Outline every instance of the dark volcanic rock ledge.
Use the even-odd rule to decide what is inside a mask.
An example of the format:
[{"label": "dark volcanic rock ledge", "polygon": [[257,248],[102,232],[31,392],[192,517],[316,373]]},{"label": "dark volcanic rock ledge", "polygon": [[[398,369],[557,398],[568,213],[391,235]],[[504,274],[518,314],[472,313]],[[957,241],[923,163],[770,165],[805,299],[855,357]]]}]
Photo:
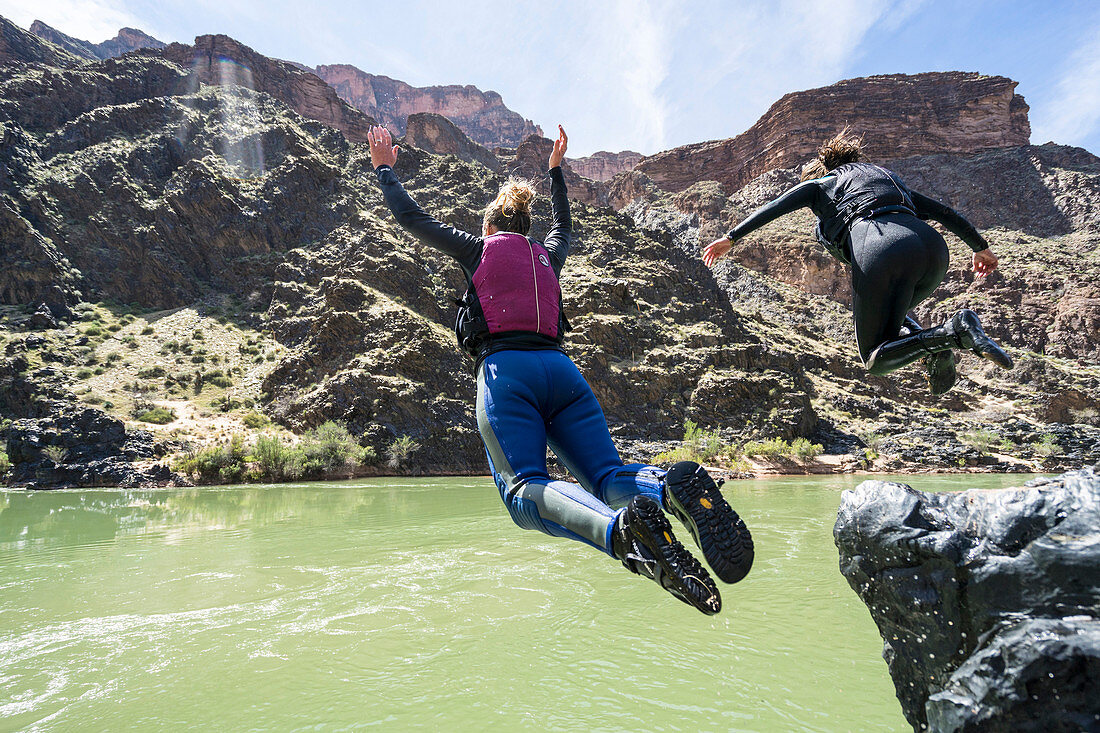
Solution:
[{"label": "dark volcanic rock ledge", "polygon": [[1031,482],[1025,487],[995,491],[975,490],[937,494],[923,493],[901,484],[870,480],[843,495],[834,535],[840,554],[840,570],[868,606],[884,640],[884,652],[904,713],[915,730],[956,731],[1063,731],[1100,730],[1100,475],[1092,468]]}]

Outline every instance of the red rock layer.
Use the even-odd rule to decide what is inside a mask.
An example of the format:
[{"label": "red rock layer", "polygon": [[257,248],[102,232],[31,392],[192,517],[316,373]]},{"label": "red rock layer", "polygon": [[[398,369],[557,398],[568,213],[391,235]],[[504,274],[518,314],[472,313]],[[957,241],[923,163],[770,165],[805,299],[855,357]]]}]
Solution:
[{"label": "red rock layer", "polygon": [[687,145],[650,156],[635,167],[665,189],[678,192],[703,179],[718,180],[733,192],[770,169],[797,167],[812,158],[823,141],[847,126],[864,137],[867,160],[884,160],[939,153],[971,153],[986,149],[1028,145],[1030,134],[1027,103],[1014,92],[1017,82],[1004,77],[965,72],[938,72],[913,75],[895,74],[846,80],[827,87],[788,94],[775,103],[750,129],[734,138]]},{"label": "red rock layer", "polygon": [[632,169],[645,157],[641,154],[633,151],[624,151],[616,153],[605,151],[599,151],[590,156],[579,158],[574,158],[571,162],[573,168],[577,173],[586,178],[597,181],[607,181],[619,174]]},{"label": "red rock layer", "polygon": [[196,38],[194,46],[174,43],[159,51],[159,55],[194,71],[202,83],[216,85],[225,83],[217,63],[225,59],[237,62],[249,70],[253,88],[271,95],[283,102],[303,116],[319,121],[343,132],[348,139],[357,142],[366,142],[368,129],[375,121],[339,98],[332,88],[318,77],[291,63],[266,57],[233,39],[223,35],[204,35]]},{"label": "red rock layer", "polygon": [[541,128],[506,107],[498,93],[491,91],[484,92],[473,86],[437,86],[418,88],[401,81],[367,73],[351,65],[319,65],[314,72],[333,87],[342,98],[356,108],[380,121],[399,135],[404,135],[408,116],[419,112],[431,112],[447,117],[475,142],[486,147],[515,147],[532,134],[542,135]]}]

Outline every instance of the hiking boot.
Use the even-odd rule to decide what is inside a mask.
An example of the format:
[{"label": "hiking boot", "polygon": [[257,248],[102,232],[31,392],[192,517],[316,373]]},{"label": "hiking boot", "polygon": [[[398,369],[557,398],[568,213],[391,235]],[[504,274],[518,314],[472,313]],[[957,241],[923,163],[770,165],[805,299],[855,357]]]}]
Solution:
[{"label": "hiking boot", "polygon": [[673,535],[671,526],[657,502],[645,495],[636,495],[621,515],[613,532],[613,553],[630,571],[653,580],[675,597],[708,615],[717,614],[721,609],[721,600],[717,586],[706,570]]},{"label": "hiking boot", "polygon": [[960,348],[965,349],[1006,369],[1013,369],[1014,363],[1010,356],[985,334],[977,314],[968,309],[963,309],[953,316],[950,322],[950,328],[954,335]]},{"label": "hiking boot", "polygon": [[754,560],[754,547],[750,533],[745,524],[720,493],[718,486],[704,468],[691,461],[683,461],[672,466],[665,476],[664,504],[666,508],[680,520],[692,535],[714,573],[725,583],[736,583],[748,574]]},{"label": "hiking boot", "polygon": [[955,366],[954,351],[946,350],[929,355],[922,360],[925,367],[925,376],[931,392],[935,396],[943,394],[950,390],[956,382],[957,376]]}]

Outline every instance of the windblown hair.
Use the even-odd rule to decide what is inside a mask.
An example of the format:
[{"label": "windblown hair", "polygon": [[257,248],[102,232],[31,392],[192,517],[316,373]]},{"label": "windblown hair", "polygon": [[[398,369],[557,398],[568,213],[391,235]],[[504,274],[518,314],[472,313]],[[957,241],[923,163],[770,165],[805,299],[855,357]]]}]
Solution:
[{"label": "windblown hair", "polygon": [[800,179],[803,182],[825,176],[828,172],[823,164],[820,160],[816,158],[803,166]]},{"label": "windblown hair", "polygon": [[509,179],[501,189],[494,201],[487,206],[483,219],[483,226],[493,225],[499,230],[526,235],[531,228],[531,205],[536,193],[534,188],[528,181],[520,179]]},{"label": "windblown hair", "polygon": [[818,152],[818,160],[824,167],[826,171],[831,171],[840,166],[845,164],[859,161],[861,156],[863,144],[862,136],[858,137],[851,134],[849,128],[845,127],[842,131],[822,145]]}]

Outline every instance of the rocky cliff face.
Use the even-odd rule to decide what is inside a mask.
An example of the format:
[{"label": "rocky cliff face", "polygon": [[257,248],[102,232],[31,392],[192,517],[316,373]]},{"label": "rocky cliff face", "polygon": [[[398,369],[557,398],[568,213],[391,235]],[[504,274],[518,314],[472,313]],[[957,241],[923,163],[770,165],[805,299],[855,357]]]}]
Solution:
[{"label": "rocky cliff face", "polygon": [[159,49],[167,45],[140,30],[132,28],[122,28],[114,38],[97,44],[71,37],[36,19],[29,28],[30,32],[76,55],[89,60],[95,61],[119,56],[134,50],[146,48]]},{"label": "rocky cliff face", "polygon": [[[242,414],[225,387],[216,406],[203,384],[234,366],[259,408],[296,430],[340,419],[380,454],[403,434],[432,447],[411,464],[416,471],[484,471],[472,414],[472,385],[448,330],[463,277],[448,259],[411,241],[382,206],[362,137],[369,119],[342,103],[321,80],[289,63],[267,59],[225,37],[207,36],[193,47],[177,44],[68,68],[23,62],[0,66],[0,251],[0,348],[31,357],[9,381],[21,404],[50,405],[46,383],[60,374],[73,381],[73,393],[125,418],[135,390],[180,402],[179,375],[200,387],[199,413]],[[878,466],[961,465],[1004,470],[1100,457],[1100,435],[1064,423],[1097,422],[1100,375],[1083,361],[1093,353],[1090,274],[1096,271],[1094,161],[1083,151],[1046,146],[907,159],[905,174],[933,194],[968,197],[1019,229],[989,231],[1006,254],[1001,280],[979,288],[959,270],[945,286],[943,309],[973,304],[1005,318],[989,329],[1021,350],[1011,380],[964,356],[961,386],[939,402],[929,399],[917,367],[885,378],[867,376],[855,359],[842,272],[817,249],[807,216],[780,222],[712,273],[698,263],[699,246],[792,180],[791,170],[772,170],[730,196],[719,183],[705,180],[672,196],[637,169],[600,184],[564,165],[576,222],[574,252],[564,275],[565,303],[574,327],[568,347],[597,391],[625,455],[644,459],[673,445],[687,419],[721,431],[727,440],[811,435],[837,453],[893,450]],[[436,217],[468,231],[479,231],[482,208],[502,181],[491,161],[446,119],[414,115],[397,169],[418,201]],[[498,156],[505,172],[529,176],[543,188],[551,141],[534,134]],[[142,325],[108,332],[81,314],[91,300],[159,310]],[[199,319],[170,331],[156,330],[180,308],[199,310],[230,300],[234,329]],[[979,193],[966,182],[1003,174],[1012,200]],[[994,431],[1001,458],[969,446],[968,433]],[[201,354],[190,336],[203,326],[229,347]],[[137,355],[158,361],[164,375],[142,377]],[[29,345],[54,320],[50,352]],[[20,415],[0,403],[0,417],[49,418],[49,414]],[[48,306],[37,327],[23,308],[38,312]],[[257,350],[272,333],[280,345]],[[535,219],[548,220],[545,196]],[[604,205],[609,200],[629,207],[618,213]],[[1007,315],[1027,312],[1018,324]]]},{"label": "rocky cliff face", "polygon": [[0,17],[0,63],[6,64],[17,62],[48,65],[58,67],[66,67],[78,65],[83,61],[81,57],[65,49],[21,28],[5,18]]},{"label": "rocky cliff face", "polygon": [[173,43],[158,51],[147,51],[191,71],[193,85],[201,84],[243,87],[268,94],[305,117],[321,122],[342,132],[351,141],[366,142],[368,130],[375,120],[347,104],[321,79],[291,63],[266,57],[225,35],[198,36],[193,46]]},{"label": "rocky cliff face", "polygon": [[485,147],[514,147],[532,134],[542,135],[541,128],[506,107],[500,95],[493,91],[483,92],[475,87],[454,85],[419,88],[398,80],[367,73],[353,66],[340,64],[318,66],[314,72],[335,89],[341,98],[399,135],[405,134],[407,118],[411,115],[425,112],[443,115],[452,121],[472,140]]},{"label": "rocky cliff face", "polygon": [[607,181],[622,173],[632,170],[645,156],[632,151],[624,151],[616,153],[605,151],[599,151],[589,156],[571,159],[571,164],[574,170],[583,177],[600,182]]},{"label": "rocky cliff face", "polygon": [[471,140],[452,122],[444,116],[432,113],[416,113],[409,116],[405,134],[405,143],[412,146],[437,155],[454,155],[468,162],[477,162],[495,172],[500,172],[503,166],[499,158],[487,149]]},{"label": "rocky cliff face", "polygon": [[1028,145],[1030,133],[1026,102],[1014,92],[1016,82],[1003,77],[960,72],[938,72],[913,75],[883,75],[842,81],[829,87],[788,94],[775,103],[750,129],[732,139],[691,144],[648,157],[636,167],[666,190],[678,192],[705,178],[721,182],[731,194],[765,172],[775,169],[799,167],[814,156],[820,144],[846,126],[864,137],[868,160],[885,160],[943,153],[968,155],[986,149]]},{"label": "rocky cliff face", "polygon": [[930,494],[899,484],[871,481],[843,494],[834,534],[840,553],[840,569],[872,614],[884,642],[884,652],[904,713],[915,730],[952,731],[1001,730],[1011,731],[1094,730],[1100,727],[1100,617],[1100,476],[1091,468],[1052,479],[1040,479],[1018,489]]}]

